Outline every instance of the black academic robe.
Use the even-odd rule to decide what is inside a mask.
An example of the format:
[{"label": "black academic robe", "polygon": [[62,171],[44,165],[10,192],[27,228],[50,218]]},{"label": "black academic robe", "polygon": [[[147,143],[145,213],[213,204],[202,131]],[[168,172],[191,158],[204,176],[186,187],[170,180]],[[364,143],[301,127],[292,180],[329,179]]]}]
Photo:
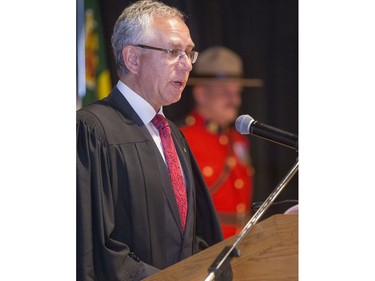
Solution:
[{"label": "black academic robe", "polygon": [[166,166],[149,132],[139,117],[116,87],[107,98],[77,111],[77,280],[137,280],[152,273],[154,268],[163,269],[199,251],[202,245],[209,246],[215,244],[223,239],[217,217],[209,194],[196,162],[184,137],[174,124],[170,122],[172,134],[185,176],[188,196],[188,213],[185,233],[182,232],[177,206]]}]

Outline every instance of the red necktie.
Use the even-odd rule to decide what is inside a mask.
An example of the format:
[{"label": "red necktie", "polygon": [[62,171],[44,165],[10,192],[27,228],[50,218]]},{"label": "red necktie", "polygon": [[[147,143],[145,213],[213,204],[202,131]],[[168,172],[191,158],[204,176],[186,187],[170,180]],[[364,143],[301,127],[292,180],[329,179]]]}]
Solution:
[{"label": "red necktie", "polygon": [[160,136],[170,176],[175,195],[176,200],[178,207],[182,223],[183,230],[185,227],[187,213],[187,203],[186,190],[182,173],[179,160],[174,143],[172,139],[171,132],[169,125],[165,117],[160,114],[156,114],[152,121],[153,124],[159,131]]}]

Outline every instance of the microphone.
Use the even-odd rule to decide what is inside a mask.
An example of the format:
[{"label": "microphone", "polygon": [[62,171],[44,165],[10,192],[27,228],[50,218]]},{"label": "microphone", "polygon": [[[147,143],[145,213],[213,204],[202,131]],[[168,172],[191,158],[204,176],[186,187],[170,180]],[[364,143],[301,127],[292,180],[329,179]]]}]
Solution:
[{"label": "microphone", "polygon": [[249,115],[240,115],[236,120],[235,125],[236,129],[239,133],[243,135],[247,134],[251,134],[269,141],[280,144],[287,147],[294,149],[298,152],[298,136],[288,132],[279,129],[259,122],[255,120]]}]

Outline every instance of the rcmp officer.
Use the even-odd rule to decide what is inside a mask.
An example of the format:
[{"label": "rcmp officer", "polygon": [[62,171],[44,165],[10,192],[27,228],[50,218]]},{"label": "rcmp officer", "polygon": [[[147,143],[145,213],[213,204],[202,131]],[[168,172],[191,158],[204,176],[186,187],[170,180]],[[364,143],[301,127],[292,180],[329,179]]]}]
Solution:
[{"label": "rcmp officer", "polygon": [[241,94],[243,86],[260,86],[260,81],[256,79],[243,79],[243,66],[241,58],[231,50],[222,46],[214,46],[200,53],[188,83],[192,88],[192,93],[195,103],[193,111],[189,113],[180,129],[186,137],[193,152],[212,196],[225,238],[229,237],[241,231],[250,217],[250,209],[253,193],[253,178],[254,170],[251,164],[248,139],[240,134],[234,129],[233,124],[238,115],[239,108],[241,104]]}]

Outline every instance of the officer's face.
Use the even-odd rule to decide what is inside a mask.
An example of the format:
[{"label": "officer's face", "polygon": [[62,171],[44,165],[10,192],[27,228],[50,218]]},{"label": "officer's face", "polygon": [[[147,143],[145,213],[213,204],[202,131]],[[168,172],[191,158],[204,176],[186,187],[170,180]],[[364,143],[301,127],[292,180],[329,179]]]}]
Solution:
[{"label": "officer's face", "polygon": [[242,86],[238,82],[214,81],[216,82],[211,82],[202,86],[202,105],[212,121],[215,121],[221,125],[226,126],[235,121],[238,116],[238,111],[241,104],[241,96]]}]

